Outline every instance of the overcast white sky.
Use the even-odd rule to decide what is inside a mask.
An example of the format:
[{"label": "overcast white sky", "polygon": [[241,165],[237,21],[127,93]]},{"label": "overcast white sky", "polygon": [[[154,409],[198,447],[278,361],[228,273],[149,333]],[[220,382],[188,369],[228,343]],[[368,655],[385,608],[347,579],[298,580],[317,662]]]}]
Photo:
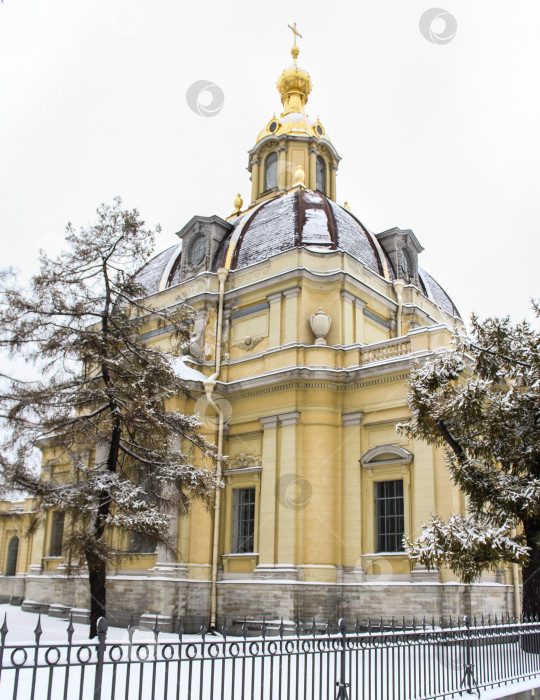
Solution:
[{"label": "overcast white sky", "polygon": [[[247,153],[261,128],[281,106],[275,84],[281,70],[289,64],[292,35],[286,24],[296,22],[302,35],[299,64],[310,72],[314,85],[306,111],[321,120],[343,160],[338,173],[338,202],[348,200],[353,210],[375,233],[393,226],[412,228],[424,247],[420,263],[445,286],[465,318],[475,309],[481,316],[510,313],[516,320],[530,314],[529,297],[540,294],[538,281],[540,202],[540,39],[540,3],[536,0],[441,0],[441,6],[457,19],[457,36],[445,46],[428,42],[419,31],[419,17],[432,6],[430,0],[272,1],[91,0],[5,0],[0,6],[0,225],[2,266],[12,264],[27,272],[34,270],[39,247],[53,253],[61,247],[67,220],[81,226],[92,220],[96,206],[120,193],[126,206],[137,207],[148,224],[162,223],[158,251],[178,241],[174,234],[195,214],[228,216],[237,192],[250,199]],[[221,86],[226,99],[221,113],[211,118],[195,115],[186,104],[187,87],[203,78]]]}]

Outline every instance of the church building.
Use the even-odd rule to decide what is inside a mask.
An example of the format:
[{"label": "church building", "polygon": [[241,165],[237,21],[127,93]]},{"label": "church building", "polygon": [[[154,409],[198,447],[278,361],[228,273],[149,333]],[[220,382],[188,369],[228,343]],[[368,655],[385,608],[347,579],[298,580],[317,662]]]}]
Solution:
[{"label": "church building", "polygon": [[[427,361],[450,344],[453,330],[464,326],[450,295],[421,267],[422,246],[411,229],[394,228],[375,234],[338,196],[339,154],[322,121],[309,118],[306,109],[312,86],[311,75],[297,64],[296,28],[291,62],[276,81],[283,109],[265,123],[248,154],[252,201],[235,198],[233,215],[195,215],[177,233],[179,241],[153,258],[138,274],[152,306],[168,306],[184,298],[195,310],[191,341],[176,365],[193,398],[178,397],[178,410],[199,415],[203,432],[227,457],[214,514],[195,502],[190,515],[171,523],[177,556],[140,539],[125,544],[132,554],[109,571],[107,598],[111,617],[125,623],[133,612],[143,622],[158,618],[166,628],[182,617],[189,630],[204,621],[219,625],[226,620],[313,619],[444,616],[473,612],[515,614],[512,569],[496,569],[471,586],[462,585],[449,570],[429,571],[413,566],[403,551],[402,536],[417,536],[433,511],[444,517],[466,510],[464,498],[451,483],[441,450],[398,434],[396,424],[408,420],[407,383],[411,363]],[[88,587],[83,571],[74,574],[62,557],[63,518],[53,512],[30,538],[25,536],[34,500],[0,503],[0,599],[22,602],[24,607],[81,620],[88,618]],[[146,342],[167,348],[167,329],[146,332]]]}]

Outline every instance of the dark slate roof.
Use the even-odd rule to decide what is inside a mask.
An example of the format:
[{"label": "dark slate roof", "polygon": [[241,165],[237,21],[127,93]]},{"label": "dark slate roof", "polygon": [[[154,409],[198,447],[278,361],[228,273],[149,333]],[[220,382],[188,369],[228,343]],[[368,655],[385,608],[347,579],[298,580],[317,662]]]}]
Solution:
[{"label": "dark slate roof", "polygon": [[238,269],[267,259],[273,255],[300,246],[330,250],[344,250],[377,273],[392,280],[393,274],[389,260],[373,234],[349,212],[318,192],[302,189],[267,200],[233,222],[235,228],[222,243],[213,264],[214,271],[224,264],[228,251],[233,250],[231,269]]},{"label": "dark slate roof", "polygon": [[[396,277],[389,258],[374,234],[350,212],[320,193],[301,189],[283,195],[278,195],[257,205],[230,222],[234,227],[222,241],[214,258],[211,270],[215,271],[226,264],[229,257],[231,270],[240,269],[266,260],[274,255],[301,246],[316,250],[343,250],[375,272],[391,282]],[[176,245],[161,253],[146,264],[137,275],[150,294],[159,290],[163,279],[165,288],[179,284],[181,245]],[[425,271],[420,271],[420,282],[422,292],[449,314],[459,317],[458,311],[450,298],[438,283]]]},{"label": "dark slate roof", "polygon": [[149,261],[138,271],[136,276],[137,280],[145,289],[147,294],[151,294],[158,291],[163,274],[173,255],[175,255],[181,246],[178,244],[161,252]]},{"label": "dark slate roof", "polygon": [[427,296],[445,311],[451,315],[461,318],[458,310],[452,300],[446,292],[434,278],[422,269],[419,269],[419,274],[424,286],[426,290]]}]

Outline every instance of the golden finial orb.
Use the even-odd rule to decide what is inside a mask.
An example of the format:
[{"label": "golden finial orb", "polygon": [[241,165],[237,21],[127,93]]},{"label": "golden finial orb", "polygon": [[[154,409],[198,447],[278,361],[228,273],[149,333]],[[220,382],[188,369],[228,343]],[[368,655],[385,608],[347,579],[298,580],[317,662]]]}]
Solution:
[{"label": "golden finial orb", "polygon": [[234,204],[235,210],[238,214],[240,212],[243,205],[243,201],[241,197],[240,193],[238,193],[234,201]]},{"label": "golden finial orb", "polygon": [[291,47],[291,52],[293,59],[294,64],[296,65],[296,61],[299,54],[299,48],[296,43],[296,40],[297,36],[301,38],[302,38],[302,35],[297,31],[296,26],[296,21],[293,26],[289,25],[287,26],[293,31],[294,37],[294,44],[292,48]]},{"label": "golden finial orb", "polygon": [[345,200],[344,205],[343,205],[346,210],[351,211],[350,205],[349,205],[348,201],[346,201]]}]

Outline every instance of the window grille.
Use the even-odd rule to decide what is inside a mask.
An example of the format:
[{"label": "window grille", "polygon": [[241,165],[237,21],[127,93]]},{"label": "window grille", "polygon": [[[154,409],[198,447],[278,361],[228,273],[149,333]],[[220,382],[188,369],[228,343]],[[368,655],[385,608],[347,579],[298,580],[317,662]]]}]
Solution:
[{"label": "window grille", "polygon": [[255,508],[255,487],[249,488],[238,488],[233,490],[233,530],[232,553],[249,553],[254,551]]},{"label": "window grille", "polygon": [[376,552],[403,552],[404,520],[403,480],[397,480],[375,482],[375,510]]}]

